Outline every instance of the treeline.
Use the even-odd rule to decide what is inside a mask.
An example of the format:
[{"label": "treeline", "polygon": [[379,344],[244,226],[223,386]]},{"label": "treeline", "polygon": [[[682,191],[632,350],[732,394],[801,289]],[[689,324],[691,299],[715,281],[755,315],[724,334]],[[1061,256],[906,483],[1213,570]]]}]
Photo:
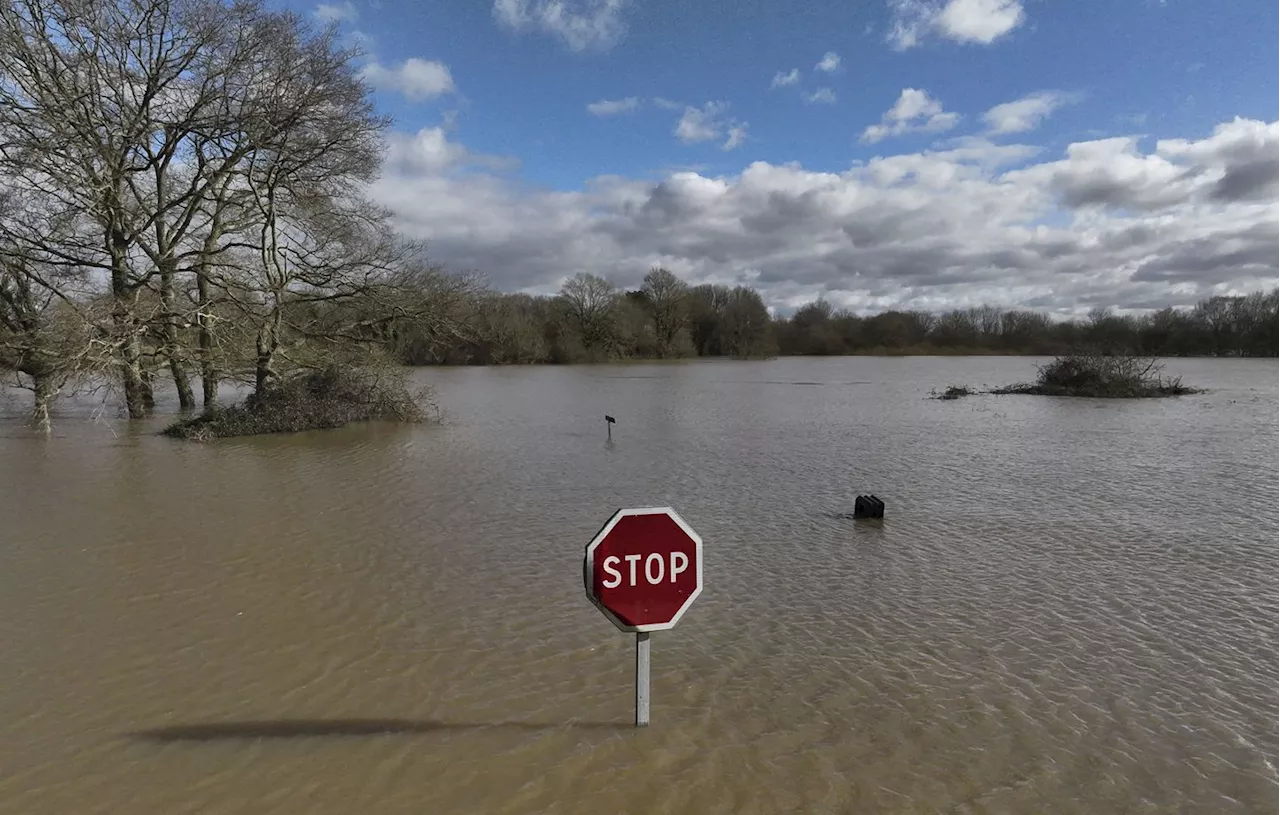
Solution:
[{"label": "treeline", "polygon": [[462,301],[450,324],[467,327],[464,332],[425,334],[410,325],[394,339],[393,349],[406,364],[507,364],[596,362],[629,358],[652,359],[703,356],[753,358],[776,356],[778,348],[769,312],[759,293],[747,287],[707,285],[689,286],[666,269],[654,269],[645,276],[641,289],[623,292],[601,277],[582,272],[568,280],[555,297],[480,291]]},{"label": "treeline", "polygon": [[470,328],[443,342],[410,329],[395,338],[395,353],[408,364],[482,364],[566,363],[635,358],[643,359],[705,356],[764,357],[783,355],[914,354],[1017,354],[1056,355],[1084,349],[1153,356],[1277,356],[1278,290],[1239,297],[1213,297],[1188,310],[1168,308],[1138,318],[1098,308],[1080,321],[1054,321],[1042,313],[986,307],[953,310],[940,314],[897,310],[861,317],[819,300],[804,306],[787,319],[771,318],[760,295],[749,288],[688,284],[661,268],[650,271],[639,290],[623,291],[597,276],[582,273],[570,279],[556,296],[483,293],[467,299],[454,321]]},{"label": "treeline", "polygon": [[837,310],[820,300],[800,308],[790,319],[776,323],[781,353],[813,355],[873,353],[1014,354],[1057,355],[1085,349],[1149,356],[1233,356],[1272,357],[1277,356],[1280,288],[1238,297],[1217,296],[1200,302],[1193,308],[1181,310],[1168,307],[1142,316],[1118,315],[1107,309],[1093,309],[1084,320],[1053,321],[1045,314],[1023,310],[1003,310],[990,306],[953,310],[937,315],[914,311],[891,311],[865,318]]}]

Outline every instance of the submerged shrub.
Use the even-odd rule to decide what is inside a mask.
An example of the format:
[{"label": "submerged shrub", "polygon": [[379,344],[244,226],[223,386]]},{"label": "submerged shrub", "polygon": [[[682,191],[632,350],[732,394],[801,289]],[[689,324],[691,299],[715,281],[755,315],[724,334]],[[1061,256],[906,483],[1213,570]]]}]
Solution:
[{"label": "submerged shrub", "polygon": [[1154,358],[1090,353],[1078,353],[1059,357],[1039,367],[1036,383],[1013,385],[991,391],[1000,394],[1028,394],[1106,398],[1137,398],[1181,395],[1199,392],[1195,389],[1183,385],[1179,377],[1161,377],[1162,367]]},{"label": "submerged shrub", "polygon": [[417,398],[406,388],[404,371],[380,369],[351,369],[331,367],[292,375],[249,397],[233,407],[211,409],[199,416],[174,423],[162,431],[168,436],[202,441],[221,438],[341,427],[352,422],[374,421],[421,422],[427,418],[421,402],[430,400],[425,394]]},{"label": "submerged shrub", "polygon": [[935,399],[942,400],[953,400],[968,396],[974,395],[976,392],[965,386],[950,386],[940,394],[935,391],[931,391],[930,396]]}]

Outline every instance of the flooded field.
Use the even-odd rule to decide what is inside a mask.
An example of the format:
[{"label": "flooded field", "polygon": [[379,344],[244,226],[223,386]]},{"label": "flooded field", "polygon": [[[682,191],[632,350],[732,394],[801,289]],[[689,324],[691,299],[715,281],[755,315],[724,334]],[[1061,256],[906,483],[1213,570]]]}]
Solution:
[{"label": "flooded field", "polygon": [[[1168,368],[1208,394],[1132,403],[989,395],[949,402],[927,400],[929,389],[1031,379],[1032,359],[853,358],[556,368],[419,370],[447,414],[442,426],[380,426],[195,445],[157,437],[163,418],[132,427],[86,402],[64,406],[47,441],[21,426],[21,393],[0,405],[0,813],[520,813],[1255,813],[1275,811],[1277,735],[1277,366],[1274,360],[1173,360]],[[616,507],[671,504],[705,539],[705,592],[674,631],[653,635],[653,726],[632,729],[632,645],[582,596],[582,548]],[[887,502],[884,522],[850,521],[854,496],[871,491]],[[604,413],[619,420],[607,442]]]}]

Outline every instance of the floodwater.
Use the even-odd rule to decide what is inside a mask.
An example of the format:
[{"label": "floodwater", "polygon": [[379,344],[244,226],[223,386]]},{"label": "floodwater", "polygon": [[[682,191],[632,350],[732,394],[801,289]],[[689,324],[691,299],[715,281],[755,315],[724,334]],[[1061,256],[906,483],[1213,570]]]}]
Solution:
[{"label": "floodwater", "polygon": [[[25,431],[9,402],[0,442],[0,813],[433,813],[1274,813],[1277,797],[1277,363],[1273,360],[1179,360],[1168,367],[1211,393],[1171,400],[1108,402],[1014,396],[928,401],[929,389],[1027,380],[1032,359],[850,358],[595,367],[423,370],[414,375],[434,386],[447,418],[442,426],[377,426],[199,445],[156,437],[159,421],[134,428],[88,403],[65,406],[49,441]],[[633,639],[619,632],[582,596],[582,548],[616,507],[670,503],[705,540],[705,592],[674,630],[653,635],[652,726],[632,729]],[[887,502],[883,522],[851,521],[853,498],[870,491]],[[603,414],[619,419],[608,443]]]}]

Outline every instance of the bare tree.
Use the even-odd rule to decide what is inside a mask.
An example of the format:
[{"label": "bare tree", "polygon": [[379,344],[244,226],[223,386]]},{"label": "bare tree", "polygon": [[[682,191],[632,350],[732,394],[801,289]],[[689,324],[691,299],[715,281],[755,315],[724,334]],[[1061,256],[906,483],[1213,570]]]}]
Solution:
[{"label": "bare tree", "polygon": [[50,411],[54,401],[63,390],[102,370],[104,359],[109,356],[109,345],[99,340],[100,326],[95,322],[91,303],[63,298],[75,283],[84,284],[83,276],[43,264],[35,259],[17,254],[10,249],[0,251],[0,371],[13,372],[17,386],[33,391],[32,420],[45,435],[51,431]]},{"label": "bare tree", "polygon": [[547,341],[538,317],[536,300],[528,295],[510,295],[490,292],[478,301],[475,319],[477,332],[483,337],[485,362],[496,364],[525,364],[545,361],[548,355]]},{"label": "bare tree", "polygon": [[731,356],[742,357],[769,356],[777,351],[771,332],[770,318],[767,308],[758,292],[748,287],[738,286],[730,291],[722,314],[724,351]]},{"label": "bare tree", "polygon": [[[54,243],[38,229],[27,229],[9,237],[68,266],[102,271],[110,282],[115,340],[129,415],[136,418],[146,413],[141,336],[148,321],[133,308],[137,294],[159,274],[163,309],[172,311],[173,231],[170,227],[166,172],[177,156],[176,124],[162,113],[181,104],[192,92],[191,74],[206,45],[218,34],[221,4],[156,0],[11,0],[0,5],[0,170],[40,196],[39,205],[53,214],[77,213],[90,228],[77,240]],[[173,315],[161,315],[167,350],[173,354]]]},{"label": "bare tree", "polygon": [[614,327],[613,322],[619,298],[616,288],[606,279],[587,273],[579,273],[568,280],[561,287],[560,296],[572,325],[579,333],[584,348],[590,351],[612,353]]},{"label": "bare tree", "polygon": [[693,343],[698,355],[717,356],[725,353],[724,334],[722,324],[722,317],[729,303],[731,290],[724,285],[702,284],[691,288],[686,298]]},{"label": "bare tree", "polygon": [[687,316],[686,301],[688,290],[687,284],[665,268],[655,268],[646,274],[641,289],[651,310],[655,334],[657,339],[659,356],[667,356],[672,353],[678,333],[684,328]]},{"label": "bare tree", "polygon": [[220,323],[221,315],[254,316],[255,366],[264,385],[283,340],[285,310],[298,303],[354,298],[397,260],[393,241],[370,238],[386,221],[353,193],[361,183],[371,180],[380,162],[381,134],[389,120],[376,116],[352,60],[356,52],[338,47],[336,26],[317,33],[298,14],[266,12],[257,0],[11,0],[0,7],[0,172],[32,190],[32,207],[49,218],[78,217],[81,230],[55,241],[36,223],[7,235],[11,242],[73,268],[97,270],[110,281],[115,342],[129,416],[142,416],[148,408],[148,351],[167,362],[183,408],[195,405],[188,373],[190,334],[195,333],[206,406],[215,403],[220,367],[234,357],[219,346],[239,340],[242,327]]}]

